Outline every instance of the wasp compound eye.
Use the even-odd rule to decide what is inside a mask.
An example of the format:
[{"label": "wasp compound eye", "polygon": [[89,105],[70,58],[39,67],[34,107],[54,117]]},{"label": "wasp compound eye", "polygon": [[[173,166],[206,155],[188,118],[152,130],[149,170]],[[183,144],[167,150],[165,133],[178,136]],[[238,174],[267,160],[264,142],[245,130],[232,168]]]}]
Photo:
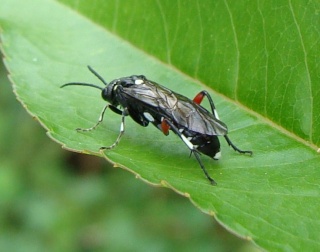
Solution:
[{"label": "wasp compound eye", "polygon": [[103,89],[101,95],[104,100],[109,102],[109,103],[114,105],[116,106],[118,104],[115,98],[115,95],[114,90],[117,86],[117,84],[111,82],[108,86]]}]

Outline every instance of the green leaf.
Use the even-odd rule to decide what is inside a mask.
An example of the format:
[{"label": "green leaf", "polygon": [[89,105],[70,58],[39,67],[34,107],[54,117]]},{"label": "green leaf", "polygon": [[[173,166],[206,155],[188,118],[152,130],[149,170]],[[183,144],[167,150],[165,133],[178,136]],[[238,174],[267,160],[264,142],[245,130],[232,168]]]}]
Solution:
[{"label": "green leaf", "polygon": [[195,1],[190,0],[182,1],[163,0],[159,1],[140,0],[136,1],[111,1],[59,0],[69,4],[98,23],[165,62],[173,65],[188,75],[202,81],[215,90],[243,104],[291,132],[316,145],[320,146],[320,99],[314,98],[320,93],[319,76],[319,54],[320,50],[319,37],[320,17],[318,13],[320,6],[320,1],[310,1],[306,3],[298,1],[257,1],[248,3],[247,1],[213,1],[209,0]]},{"label": "green leaf", "polygon": [[[85,9],[92,23],[81,14],[51,0],[3,0],[0,11],[1,47],[16,95],[28,112],[46,128],[49,136],[69,150],[99,155],[98,147],[111,145],[118,135],[121,118],[110,111],[106,113],[104,122],[95,131],[83,133],[76,132],[75,128],[81,127],[86,128],[95,124],[104,105],[98,90],[85,87],[68,87],[60,89],[61,84],[72,81],[79,81],[102,85],[85,67],[89,64],[108,81],[124,76],[135,74],[144,74],[149,78],[191,98],[202,89],[208,89],[212,95],[221,118],[229,127],[229,136],[240,149],[253,149],[254,156],[250,157],[237,154],[222,141],[222,159],[217,162],[202,156],[206,168],[219,184],[215,187],[210,185],[193,157],[188,158],[189,152],[182,142],[172,134],[166,137],[154,127],[142,128],[127,117],[126,132],[118,147],[102,155],[111,162],[134,173],[146,182],[169,187],[189,198],[202,211],[212,215],[226,228],[268,250],[298,250],[315,251],[319,246],[319,164],[320,158],[314,148],[295,135],[319,144],[319,100],[317,96],[319,76],[315,55],[319,56],[318,44],[319,34],[308,35],[320,27],[305,25],[316,20],[316,4],[311,1],[302,7],[295,3],[259,2],[251,7],[241,1],[234,3],[219,1],[209,5],[204,1],[193,6],[190,2],[156,1],[108,2],[90,1],[90,6],[81,1],[76,1],[79,10]],[[140,46],[141,51],[132,45]]]}]

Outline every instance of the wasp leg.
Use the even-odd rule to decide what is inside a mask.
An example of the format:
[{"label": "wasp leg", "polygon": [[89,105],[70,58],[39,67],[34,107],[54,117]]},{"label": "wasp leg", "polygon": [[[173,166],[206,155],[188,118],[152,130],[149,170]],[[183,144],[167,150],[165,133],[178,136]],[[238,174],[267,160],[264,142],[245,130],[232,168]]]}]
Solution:
[{"label": "wasp leg", "polygon": [[173,123],[168,120],[164,119],[162,119],[166,121],[166,122],[174,132],[174,133],[178,135],[191,151],[195,156],[199,164],[205,175],[212,185],[216,185],[217,183],[211,178],[202,162],[200,158],[200,155],[194,145],[189,141],[187,137],[183,135]]},{"label": "wasp leg", "polygon": [[214,179],[212,179],[206,170],[204,166],[205,165],[203,165],[198,152],[196,151],[192,151],[192,152],[196,158],[199,164],[205,175],[212,185],[217,185],[217,184]]},{"label": "wasp leg", "polygon": [[94,130],[103,120],[103,119],[105,112],[110,105],[106,105],[103,109],[100,115],[97,123],[91,127],[89,128],[84,129],[80,128],[75,129],[78,131],[82,131],[84,132]]},{"label": "wasp leg", "polygon": [[192,100],[196,103],[200,105],[204,97],[208,97],[207,98],[209,101],[210,106],[212,111],[212,113],[215,117],[216,119],[220,120],[219,116],[216,109],[213,101],[210,95],[207,91],[204,90],[200,92],[195,96],[196,97]]},{"label": "wasp leg", "polygon": [[[195,103],[200,104],[205,96],[209,101],[211,108],[212,112],[216,119],[220,120],[216,109],[213,101],[210,95],[207,91],[204,90],[197,94],[193,100]],[[241,150],[233,144],[227,135],[224,135],[224,137],[226,140],[229,146],[230,146],[236,151],[242,154],[246,154],[246,153],[251,155],[254,153],[251,151],[245,151]]]},{"label": "wasp leg", "polygon": [[128,114],[128,112],[126,108],[122,111],[122,118],[120,126],[120,132],[115,142],[110,146],[107,147],[103,146],[105,147],[100,147],[100,150],[109,150],[113,148],[119,144],[120,140],[123,135],[125,131],[125,118]]},{"label": "wasp leg", "polygon": [[108,108],[109,108],[114,112],[121,115],[122,113],[123,112],[114,106],[109,104],[105,106],[102,111],[100,115],[97,123],[93,126],[89,128],[84,129],[80,128],[75,129],[78,131],[82,131],[85,132],[93,130],[97,128],[97,127],[103,120],[105,112],[107,109]]},{"label": "wasp leg", "polygon": [[247,151],[247,150],[245,151],[241,150],[233,144],[227,135],[224,135],[224,137],[229,145],[230,146],[236,151],[242,154],[248,154],[252,155],[254,153],[251,151]]}]

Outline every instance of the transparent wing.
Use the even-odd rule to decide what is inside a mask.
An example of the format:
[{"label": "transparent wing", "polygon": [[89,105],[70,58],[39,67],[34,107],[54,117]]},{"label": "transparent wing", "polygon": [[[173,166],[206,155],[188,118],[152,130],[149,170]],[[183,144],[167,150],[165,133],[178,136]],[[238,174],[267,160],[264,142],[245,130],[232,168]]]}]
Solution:
[{"label": "transparent wing", "polygon": [[133,107],[135,102],[141,109],[141,106],[145,108],[145,111],[148,111],[152,113],[154,117],[163,116],[169,119],[176,124],[179,129],[183,127],[198,133],[209,135],[227,135],[227,127],[224,123],[217,119],[214,115],[204,108],[183,95],[178,94],[152,81],[146,81],[144,84],[132,85],[123,89],[122,94],[128,99],[134,98]]}]

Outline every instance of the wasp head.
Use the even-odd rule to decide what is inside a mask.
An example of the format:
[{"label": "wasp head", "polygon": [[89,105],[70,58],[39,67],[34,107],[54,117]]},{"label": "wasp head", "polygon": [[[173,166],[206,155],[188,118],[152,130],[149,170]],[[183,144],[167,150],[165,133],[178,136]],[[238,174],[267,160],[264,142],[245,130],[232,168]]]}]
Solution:
[{"label": "wasp head", "polygon": [[115,106],[119,106],[119,102],[117,98],[117,94],[116,90],[120,91],[123,88],[129,87],[133,85],[137,85],[145,83],[146,79],[146,77],[142,75],[134,75],[127,77],[123,77],[112,81],[108,84],[96,71],[89,66],[88,65],[88,69],[106,86],[104,88],[93,84],[87,83],[77,82],[73,82],[67,83],[61,86],[62,87],[73,85],[88,86],[96,88],[102,90],[101,95],[104,100]]},{"label": "wasp head", "polygon": [[133,85],[137,85],[145,83],[146,77],[142,75],[131,75],[133,76],[119,78],[112,81],[102,90],[102,98],[110,103],[115,106],[119,105],[118,101],[117,100],[117,90],[118,92],[124,88],[127,88]]},{"label": "wasp head", "polygon": [[101,95],[104,100],[109,102],[111,104],[115,106],[119,105],[118,104],[116,97],[116,95],[115,91],[117,88],[119,84],[118,84],[117,80],[113,80],[115,81],[111,81],[102,91]]}]

